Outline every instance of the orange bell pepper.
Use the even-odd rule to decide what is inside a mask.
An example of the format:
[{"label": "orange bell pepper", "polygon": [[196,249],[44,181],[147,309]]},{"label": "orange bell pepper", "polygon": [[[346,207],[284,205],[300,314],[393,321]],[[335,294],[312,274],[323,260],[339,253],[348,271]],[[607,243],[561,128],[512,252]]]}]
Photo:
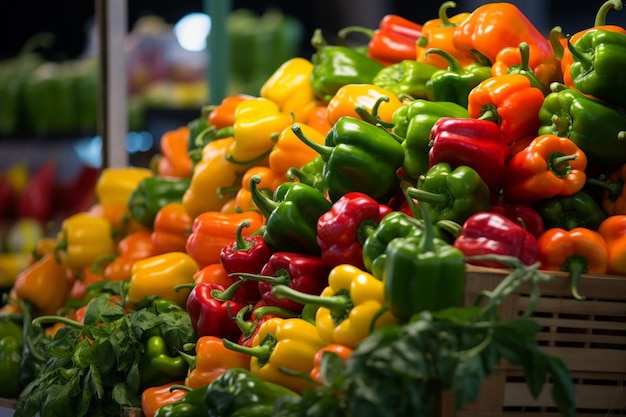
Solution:
[{"label": "orange bell pepper", "polygon": [[213,336],[202,336],[197,340],[195,348],[196,355],[193,359],[187,378],[185,380],[185,385],[193,389],[201,387],[212,382],[227,370],[233,368],[241,368],[249,370],[250,362],[250,356],[244,353],[234,351],[225,347],[222,338]]},{"label": "orange bell pepper", "polygon": [[597,232],[602,236],[606,243],[607,247],[607,273],[621,275],[626,275],[626,214],[616,215],[607,217],[600,225]]},{"label": "orange bell pepper", "polygon": [[580,300],[586,298],[578,293],[578,282],[581,274],[603,274],[607,272],[608,251],[604,238],[598,232],[588,229],[579,227],[569,231],[559,228],[547,229],[538,239],[538,258],[541,264],[540,268],[546,270],[570,272],[572,296]]},{"label": "orange bell pepper", "polygon": [[[330,100],[327,106],[328,110],[328,122],[333,126],[342,116],[351,116],[357,118],[362,118],[363,114],[357,113],[355,106],[361,105],[368,114],[374,112],[374,116],[381,121],[387,123],[391,123],[393,114],[403,103],[393,92],[371,84],[348,84],[341,87]],[[381,101],[382,98],[387,98],[387,100]]]},{"label": "orange bell pepper", "polygon": [[158,254],[170,252],[185,252],[187,238],[190,233],[193,221],[185,209],[182,203],[176,202],[164,205],[157,213],[153,226],[151,238],[154,254]]},{"label": "orange bell pepper", "polygon": [[208,124],[218,129],[229,127],[234,124],[234,116],[236,108],[243,101],[254,97],[244,94],[235,94],[224,98],[219,105],[215,106],[210,112],[208,116]]},{"label": "orange bell pepper", "polygon": [[136,261],[156,255],[151,237],[150,231],[139,231],[128,235],[121,240],[117,246],[117,253],[104,269],[104,276],[107,281],[130,281],[132,269]]},{"label": "orange bell pepper", "polygon": [[502,132],[504,141],[508,143],[513,143],[530,135],[536,134],[540,125],[538,113],[544,101],[544,96],[541,90],[531,86],[530,80],[522,74],[507,74],[499,76],[491,77],[478,84],[468,95],[468,112],[472,118],[486,117],[485,113],[490,112],[491,114],[489,118],[498,123]]},{"label": "orange bell pepper", "polygon": [[223,285],[226,289],[233,283],[233,279],[227,275],[229,274],[220,262],[216,263],[210,264],[200,269],[194,276],[194,281],[196,285],[205,284],[216,284]]},{"label": "orange bell pepper", "polygon": [[346,362],[353,352],[353,349],[345,345],[334,343],[336,344],[330,344],[326,346],[319,350],[314,357],[314,364],[313,368],[310,373],[310,377],[314,380],[322,384],[330,381],[323,381],[321,371],[322,357],[326,352],[330,352],[337,355],[342,359],[344,363]]},{"label": "orange bell pepper", "polygon": [[104,272],[96,269],[91,266],[84,268],[81,272],[76,274],[69,294],[67,299],[74,300],[80,300],[84,299],[87,294],[87,287],[93,283],[100,282],[104,280]]},{"label": "orange bell pepper", "polygon": [[141,407],[144,417],[154,417],[158,409],[165,405],[174,403],[182,399],[188,392],[188,391],[181,389],[170,389],[173,387],[179,385],[183,385],[185,381],[174,381],[176,382],[171,382],[158,386],[145,388],[141,395]]},{"label": "orange bell pepper", "polygon": [[[261,181],[257,186],[257,188],[273,193],[282,183],[289,181],[289,179],[286,175],[286,170],[282,171],[275,171],[271,168],[266,166],[257,166],[248,169],[242,178],[242,185],[235,196],[235,204],[237,212],[253,210],[258,211],[258,209],[252,200],[252,194],[249,186],[252,176],[259,176]],[[290,156],[292,160],[298,160],[297,155],[288,154],[286,157]],[[304,147],[309,147],[296,137],[295,140],[299,141]],[[282,168],[285,166],[278,165]]]},{"label": "orange bell pepper", "polygon": [[87,211],[91,215],[102,217],[109,221],[111,225],[113,238],[120,239],[127,234],[142,230],[148,230],[148,227],[142,225],[131,217],[127,204],[109,203],[111,204],[95,204]]},{"label": "orange bell pepper", "polygon": [[185,126],[180,127],[167,131],[161,135],[160,144],[161,156],[158,158],[156,170],[158,175],[163,176],[181,178],[190,178],[192,169],[192,161],[188,153],[188,149],[189,127]]},{"label": "orange bell pepper", "polygon": [[[269,156],[269,167],[277,176],[285,181],[289,180],[286,176],[288,170],[292,167],[300,168],[303,165],[309,162],[317,156],[318,152],[314,150],[297,137],[289,126],[284,129],[279,136],[277,141]],[[305,124],[299,124],[304,135],[308,138],[321,145],[325,144],[325,135],[313,128]],[[249,185],[250,175],[246,180],[246,175],[244,175],[243,184]],[[249,194],[249,187],[241,187],[246,189]],[[264,186],[263,181],[258,185]]]},{"label": "orange bell pepper", "polygon": [[325,105],[318,105],[313,108],[310,113],[305,123],[307,125],[321,133],[322,135],[326,136],[332,127],[329,121],[328,114],[328,107]]},{"label": "orange bell pepper", "polygon": [[450,63],[443,57],[437,54],[427,54],[426,51],[431,48],[436,48],[441,49],[447,52],[460,62],[463,67],[477,61],[476,57],[470,50],[460,49],[454,44],[454,33],[457,25],[464,21],[470,14],[466,12],[455,15],[451,17],[446,16],[448,9],[455,8],[457,3],[451,1],[446,1],[441,4],[438,14],[438,18],[426,21],[422,27],[422,35],[416,43],[416,60],[443,69],[447,69]]},{"label": "orange bell pepper", "polygon": [[623,165],[609,173],[609,175],[602,179],[592,178],[587,178],[587,183],[598,186],[603,188],[601,201],[602,209],[608,216],[621,215],[626,215],[626,162]]},{"label": "orange bell pepper", "polygon": [[264,225],[264,218],[261,213],[254,211],[249,211],[231,214],[227,214],[218,212],[206,212],[201,214],[195,218],[192,227],[192,231],[187,240],[186,247],[186,251],[197,263],[200,268],[220,261],[220,252],[223,247],[236,239],[237,230],[242,222],[247,221],[250,223],[250,227],[244,229],[242,233],[246,236],[259,230]]}]

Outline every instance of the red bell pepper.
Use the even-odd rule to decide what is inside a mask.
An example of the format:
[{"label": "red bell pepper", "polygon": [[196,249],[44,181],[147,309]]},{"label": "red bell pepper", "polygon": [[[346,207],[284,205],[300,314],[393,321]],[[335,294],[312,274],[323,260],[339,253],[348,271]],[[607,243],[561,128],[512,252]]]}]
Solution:
[{"label": "red bell pepper", "polygon": [[15,208],[15,213],[18,218],[33,218],[43,223],[47,223],[50,219],[54,208],[53,198],[55,178],[57,171],[57,164],[53,161],[45,161],[37,169],[31,177],[25,187],[17,197]]},{"label": "red bell pepper", "polygon": [[233,318],[239,311],[247,305],[245,298],[236,291],[243,282],[239,282],[232,285],[227,288],[219,284],[196,284],[191,291],[186,302],[186,309],[190,316],[192,326],[198,337],[207,336],[212,336],[224,338],[233,341],[237,341],[242,333]]},{"label": "red bell pepper", "polygon": [[[238,342],[239,345],[250,347],[252,346],[252,342],[259,329],[263,323],[275,317],[286,318],[298,317],[298,313],[278,307],[264,305],[254,308],[250,304],[239,311],[235,318],[237,325],[242,333]],[[252,313],[250,318],[247,320],[244,319],[245,315],[251,312]]]},{"label": "red bell pepper", "polygon": [[543,219],[537,210],[530,206],[525,204],[515,203],[505,203],[500,200],[497,203],[490,206],[490,211],[504,216],[518,223],[535,237],[537,238],[544,232],[545,228]]},{"label": "red bell pepper", "polygon": [[276,285],[285,285],[300,292],[315,295],[319,295],[328,284],[328,278],[331,268],[324,263],[321,258],[313,255],[287,252],[276,252],[270,258],[259,274],[236,274],[245,279],[257,281],[262,301],[267,305],[275,306],[300,313],[304,306],[298,302],[284,298],[278,298],[272,294],[272,287]]},{"label": "red bell pepper", "polygon": [[379,203],[367,195],[359,192],[349,192],[336,201],[331,208],[318,219],[317,226],[317,240],[321,250],[321,257],[324,263],[330,267],[346,263],[351,264],[364,270],[362,255],[362,246],[369,234],[369,230],[374,230],[383,217],[393,210],[389,207]]},{"label": "red bell pepper", "polygon": [[453,118],[446,117],[438,120],[431,129],[430,138],[432,145],[429,151],[429,167],[441,162],[447,162],[453,169],[459,166],[469,166],[474,169],[488,186],[492,192],[497,192],[501,189],[505,164],[509,149],[499,125],[489,120]]},{"label": "red bell pepper", "polygon": [[[495,254],[517,257],[523,264],[530,265],[537,261],[538,251],[537,239],[518,223],[498,213],[480,212],[472,215],[464,222],[461,233],[454,242],[454,246],[460,250],[468,257],[479,255]],[[494,267],[503,267],[498,261],[489,261],[469,259],[466,261],[471,264]]]},{"label": "red bell pepper", "polygon": [[573,142],[567,138],[546,134],[537,137],[523,150],[514,155],[507,163],[504,171],[503,195],[506,201],[511,202],[530,204],[546,198],[571,195],[581,190],[586,181],[587,158],[583,151]]},{"label": "red bell pepper", "polygon": [[[250,223],[246,221],[241,223],[236,232],[236,239],[224,247],[220,252],[220,261],[228,274],[242,273],[259,274],[266,263],[267,263],[273,252],[265,242],[262,235],[243,236],[242,233],[243,228],[249,227]],[[258,285],[255,281],[248,281],[238,290],[250,303],[254,303],[260,300],[260,295]]]}]

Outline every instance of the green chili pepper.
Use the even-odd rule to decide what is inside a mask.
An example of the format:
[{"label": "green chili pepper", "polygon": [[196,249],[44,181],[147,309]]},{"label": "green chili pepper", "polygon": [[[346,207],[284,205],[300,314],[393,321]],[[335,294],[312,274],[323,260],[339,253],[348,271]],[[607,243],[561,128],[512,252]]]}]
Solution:
[{"label": "green chili pepper", "polygon": [[0,397],[5,398],[16,398],[21,391],[20,376],[20,371],[23,343],[22,327],[10,320],[8,317],[0,317]]},{"label": "green chili pepper", "polygon": [[252,200],[266,219],[263,235],[266,244],[276,251],[286,251],[319,255],[321,250],[317,241],[317,222],[320,216],[331,208],[332,203],[320,192],[307,184],[296,182],[286,182],[280,185],[274,192],[273,199],[268,197],[257,188],[257,184],[262,180],[259,176],[252,176],[250,183],[250,189],[252,196]]},{"label": "green chili pepper", "polygon": [[128,202],[128,206],[131,217],[141,224],[147,227],[152,227],[155,218],[158,212],[164,205],[174,202],[181,202],[184,194],[189,187],[190,179],[186,178],[173,178],[158,176],[152,176],[142,180],[129,198]]},{"label": "green chili pepper", "polygon": [[318,144],[305,137],[296,123],[292,127],[293,132],[305,143],[320,154],[325,163],[324,170],[324,182],[328,190],[328,194],[331,201],[336,201],[348,192],[361,192],[380,202],[387,201],[396,190],[399,183],[397,170],[402,166],[404,155],[401,145],[387,130],[354,117],[344,116],[337,121],[327,135],[325,145]]},{"label": "green chili pepper", "polygon": [[602,222],[607,216],[595,199],[590,195],[584,191],[580,191],[570,196],[557,196],[540,201],[537,206],[537,210],[543,219],[545,228],[561,228],[566,230],[570,230],[578,227],[582,227],[593,230],[597,230]]},{"label": "green chili pepper", "polygon": [[441,220],[451,220],[457,223],[461,224],[474,213],[489,210],[490,200],[490,192],[488,187],[474,168],[462,165],[452,170],[448,163],[437,163],[425,175],[418,188],[412,187],[407,188],[406,192],[409,197],[417,199],[420,203],[429,203],[430,216],[435,223]]},{"label": "green chili pepper", "polygon": [[154,334],[149,334],[144,343],[145,350],[142,354],[139,364],[140,382],[140,386],[143,390],[148,387],[162,385],[169,382],[184,379],[187,374],[189,366],[183,357],[179,355],[175,356],[170,356],[165,340],[161,336]]},{"label": "green chili pepper", "polygon": [[626,140],[621,139],[626,131],[626,114],[620,109],[586,96],[580,92],[557,83],[552,83],[551,88],[552,92],[545,99],[539,111],[538,116],[541,124],[538,130],[538,135],[550,134],[571,139],[586,155],[590,163],[601,165],[618,165],[626,161]]},{"label": "green chili pepper", "polygon": [[384,65],[368,57],[361,52],[350,47],[339,45],[328,45],[322,35],[321,30],[316,29],[310,42],[316,50],[312,57],[313,68],[311,78],[312,86],[315,93],[322,101],[328,102],[342,86],[349,84],[372,84],[374,77],[383,69]]},{"label": "green chili pepper", "polygon": [[208,386],[204,399],[208,409],[207,417],[272,417],[275,403],[284,396],[298,397],[294,392],[280,385],[264,380],[247,370],[239,368],[230,368]]},{"label": "green chili pepper", "polygon": [[296,179],[300,182],[308,185],[322,192],[326,190],[323,176],[324,166],[324,161],[320,155],[318,155],[309,162],[299,168],[293,167],[288,170],[287,175],[292,181]]},{"label": "green chili pepper", "polygon": [[374,78],[372,83],[377,86],[392,92],[397,95],[407,95],[416,98],[426,98],[426,85],[433,75],[439,68],[429,64],[412,60],[405,60],[383,68]]},{"label": "green chili pepper", "polygon": [[392,133],[402,139],[402,146],[404,154],[403,167],[408,177],[417,178],[427,171],[429,166],[428,153],[430,149],[430,132],[436,121],[443,117],[470,118],[469,114],[466,108],[454,102],[432,101],[421,99],[416,99],[403,105],[394,112],[392,120],[393,124]]},{"label": "green chili pepper", "polygon": [[153,417],[206,417],[208,414],[208,410],[204,398],[208,389],[208,383],[207,385],[194,389],[188,389],[190,387],[173,385],[170,389],[185,389],[189,391],[184,397],[174,403],[166,404],[158,408]]},{"label": "green chili pepper", "polygon": [[408,321],[412,316],[425,310],[436,311],[444,308],[460,306],[463,299],[465,284],[465,258],[461,251],[443,240],[436,238],[427,203],[420,202],[419,206],[424,225],[424,233],[420,236],[413,236],[393,239],[389,244],[386,250],[386,259],[383,278],[385,300],[392,313],[402,321]]}]

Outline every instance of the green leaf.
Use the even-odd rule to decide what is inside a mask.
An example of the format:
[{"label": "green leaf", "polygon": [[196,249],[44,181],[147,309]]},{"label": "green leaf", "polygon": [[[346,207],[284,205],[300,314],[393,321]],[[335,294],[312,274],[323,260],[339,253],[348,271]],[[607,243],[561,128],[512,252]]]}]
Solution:
[{"label": "green leaf", "polygon": [[473,402],[477,399],[486,375],[485,374],[481,357],[477,355],[465,356],[459,363],[456,369],[455,377],[452,383],[452,390],[454,395],[455,405],[456,409],[460,409],[464,406]]},{"label": "green leaf", "polygon": [[320,376],[323,384],[328,385],[332,384],[333,381],[340,377],[340,376],[345,370],[345,364],[341,357],[337,354],[333,352],[326,351],[322,353],[320,368]]},{"label": "green leaf", "polygon": [[568,369],[567,365],[561,357],[551,355],[547,357],[547,366],[552,378],[552,384],[551,396],[556,406],[557,406],[563,417],[574,417],[576,408],[575,387]]},{"label": "green leaf", "polygon": [[111,322],[120,319],[125,315],[123,307],[117,302],[112,300],[110,294],[99,294],[88,303],[83,322],[85,325],[94,325],[103,322]]}]

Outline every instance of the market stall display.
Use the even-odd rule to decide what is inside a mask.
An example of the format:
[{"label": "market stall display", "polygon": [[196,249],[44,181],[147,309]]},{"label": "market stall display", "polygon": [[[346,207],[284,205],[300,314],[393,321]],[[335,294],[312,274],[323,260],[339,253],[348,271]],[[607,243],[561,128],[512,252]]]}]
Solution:
[{"label": "market stall display", "polygon": [[[237,94],[204,107],[198,118],[162,137],[164,151],[150,168],[104,168],[95,186],[95,204],[65,218],[57,236],[40,240],[27,266],[18,274],[1,313],[0,362],[13,377],[0,396],[14,399],[15,417],[42,415],[247,416],[470,416],[531,414],[539,417],[603,414],[626,411],[625,312],[625,212],[619,203],[626,152],[621,145],[621,123],[604,126],[601,139],[612,152],[602,154],[573,117],[569,98],[578,97],[623,123],[623,106],[607,91],[604,80],[624,65],[618,53],[605,62],[603,50],[626,41],[626,29],[602,25],[607,12],[623,8],[620,0],[609,0],[599,9],[594,27],[570,38],[556,29],[546,38],[511,3],[491,3],[450,18],[445,14],[456,5],[445,1],[439,17],[420,25],[385,16],[366,48],[325,44],[315,32],[313,58],[289,57],[253,95]],[[378,49],[376,36],[395,21],[395,35],[415,44],[415,55]]]}]

